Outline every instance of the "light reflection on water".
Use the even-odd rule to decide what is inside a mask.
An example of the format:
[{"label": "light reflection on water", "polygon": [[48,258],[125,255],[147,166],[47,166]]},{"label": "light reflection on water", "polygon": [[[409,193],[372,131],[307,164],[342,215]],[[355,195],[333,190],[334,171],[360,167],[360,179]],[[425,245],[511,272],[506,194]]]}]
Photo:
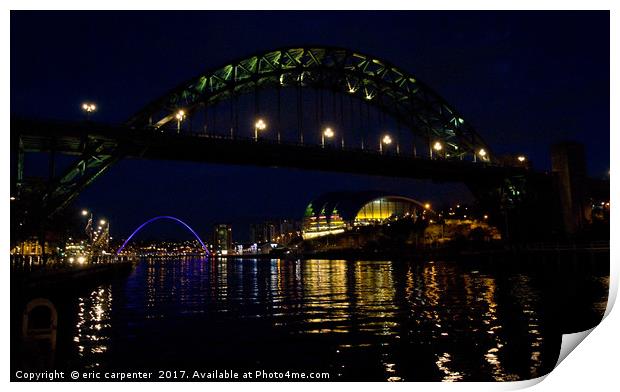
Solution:
[{"label": "light reflection on water", "polygon": [[187,259],[183,260],[147,260],[138,265],[135,272],[125,281],[99,287],[88,296],[79,298],[74,343],[84,367],[112,367],[130,363],[156,367],[165,363],[182,366],[189,363],[196,367],[220,365],[295,367],[307,370],[326,369],[334,376],[346,379],[407,380],[513,380],[537,377],[545,373],[557,357],[555,342],[547,341],[553,327],[544,318],[542,293],[526,274],[515,274],[506,279],[463,268],[454,263],[440,262],[413,263],[385,261],[308,260],[302,261],[239,259],[220,260]]},{"label": "light reflection on water", "polygon": [[77,322],[75,326],[75,333],[73,339],[78,353],[79,361],[86,369],[98,367],[103,353],[107,351],[110,339],[110,331],[111,327],[110,318],[110,309],[112,301],[112,291],[110,285],[98,287],[87,296],[78,298],[78,305]]}]

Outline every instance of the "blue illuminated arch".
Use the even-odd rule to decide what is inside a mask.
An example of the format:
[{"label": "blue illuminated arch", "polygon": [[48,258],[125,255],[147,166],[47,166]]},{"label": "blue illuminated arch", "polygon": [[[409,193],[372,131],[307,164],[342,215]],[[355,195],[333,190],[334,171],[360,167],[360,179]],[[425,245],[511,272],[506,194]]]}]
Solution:
[{"label": "blue illuminated arch", "polygon": [[132,233],[118,250],[117,255],[121,254],[120,253],[131,239],[144,227],[149,224],[157,220],[164,219],[169,219],[181,224],[189,230],[201,244],[207,256],[210,254],[206,246],[195,231],[191,227],[181,220],[175,217],[169,216],[157,216],[145,222],[141,225]]}]

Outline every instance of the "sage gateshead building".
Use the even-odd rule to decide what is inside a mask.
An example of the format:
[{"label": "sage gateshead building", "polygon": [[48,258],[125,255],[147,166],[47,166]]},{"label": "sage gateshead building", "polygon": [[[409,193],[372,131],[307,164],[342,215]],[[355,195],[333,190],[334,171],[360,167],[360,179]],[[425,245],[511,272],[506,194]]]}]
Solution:
[{"label": "sage gateshead building", "polygon": [[386,194],[381,192],[334,192],[322,195],[311,202],[306,208],[303,221],[302,234],[303,239],[310,239],[332,234],[338,234],[359,226],[379,225],[406,217],[410,217],[415,220],[424,215],[429,206],[407,197]]}]

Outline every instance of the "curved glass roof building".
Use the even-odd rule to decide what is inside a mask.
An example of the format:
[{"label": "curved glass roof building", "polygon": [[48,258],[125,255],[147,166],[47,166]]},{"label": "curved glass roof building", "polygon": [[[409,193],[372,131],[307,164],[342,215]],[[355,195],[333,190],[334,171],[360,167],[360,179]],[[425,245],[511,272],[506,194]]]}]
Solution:
[{"label": "curved glass roof building", "polygon": [[415,220],[425,209],[423,204],[413,199],[396,195],[389,195],[382,192],[336,192],[324,194],[311,202],[306,208],[303,220],[302,235],[305,240],[331,234],[341,233],[356,226],[379,224],[405,217],[411,216]]}]

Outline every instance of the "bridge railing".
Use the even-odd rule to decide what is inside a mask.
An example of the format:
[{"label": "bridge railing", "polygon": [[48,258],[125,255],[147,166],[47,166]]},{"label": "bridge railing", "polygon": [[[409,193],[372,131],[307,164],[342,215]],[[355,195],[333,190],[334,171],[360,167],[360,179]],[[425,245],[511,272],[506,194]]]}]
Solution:
[{"label": "bridge railing", "polygon": [[272,145],[279,145],[301,147],[309,148],[318,150],[355,152],[379,156],[401,157],[411,159],[443,161],[458,161],[483,166],[507,166],[492,160],[482,160],[468,159],[462,155],[451,157],[447,157],[439,155],[427,155],[419,154],[414,150],[405,150],[394,147],[386,148],[382,151],[378,148],[378,145],[374,148],[347,145],[337,141],[324,144],[285,140],[277,140],[260,136],[256,139],[252,137],[233,135],[227,135],[222,133],[210,132],[202,132],[188,131],[184,130],[180,133],[171,129],[150,129],[141,131],[152,134],[162,134],[170,136],[176,134],[180,137],[187,137],[206,138],[216,140],[221,140],[236,141],[246,143],[256,143]]}]

